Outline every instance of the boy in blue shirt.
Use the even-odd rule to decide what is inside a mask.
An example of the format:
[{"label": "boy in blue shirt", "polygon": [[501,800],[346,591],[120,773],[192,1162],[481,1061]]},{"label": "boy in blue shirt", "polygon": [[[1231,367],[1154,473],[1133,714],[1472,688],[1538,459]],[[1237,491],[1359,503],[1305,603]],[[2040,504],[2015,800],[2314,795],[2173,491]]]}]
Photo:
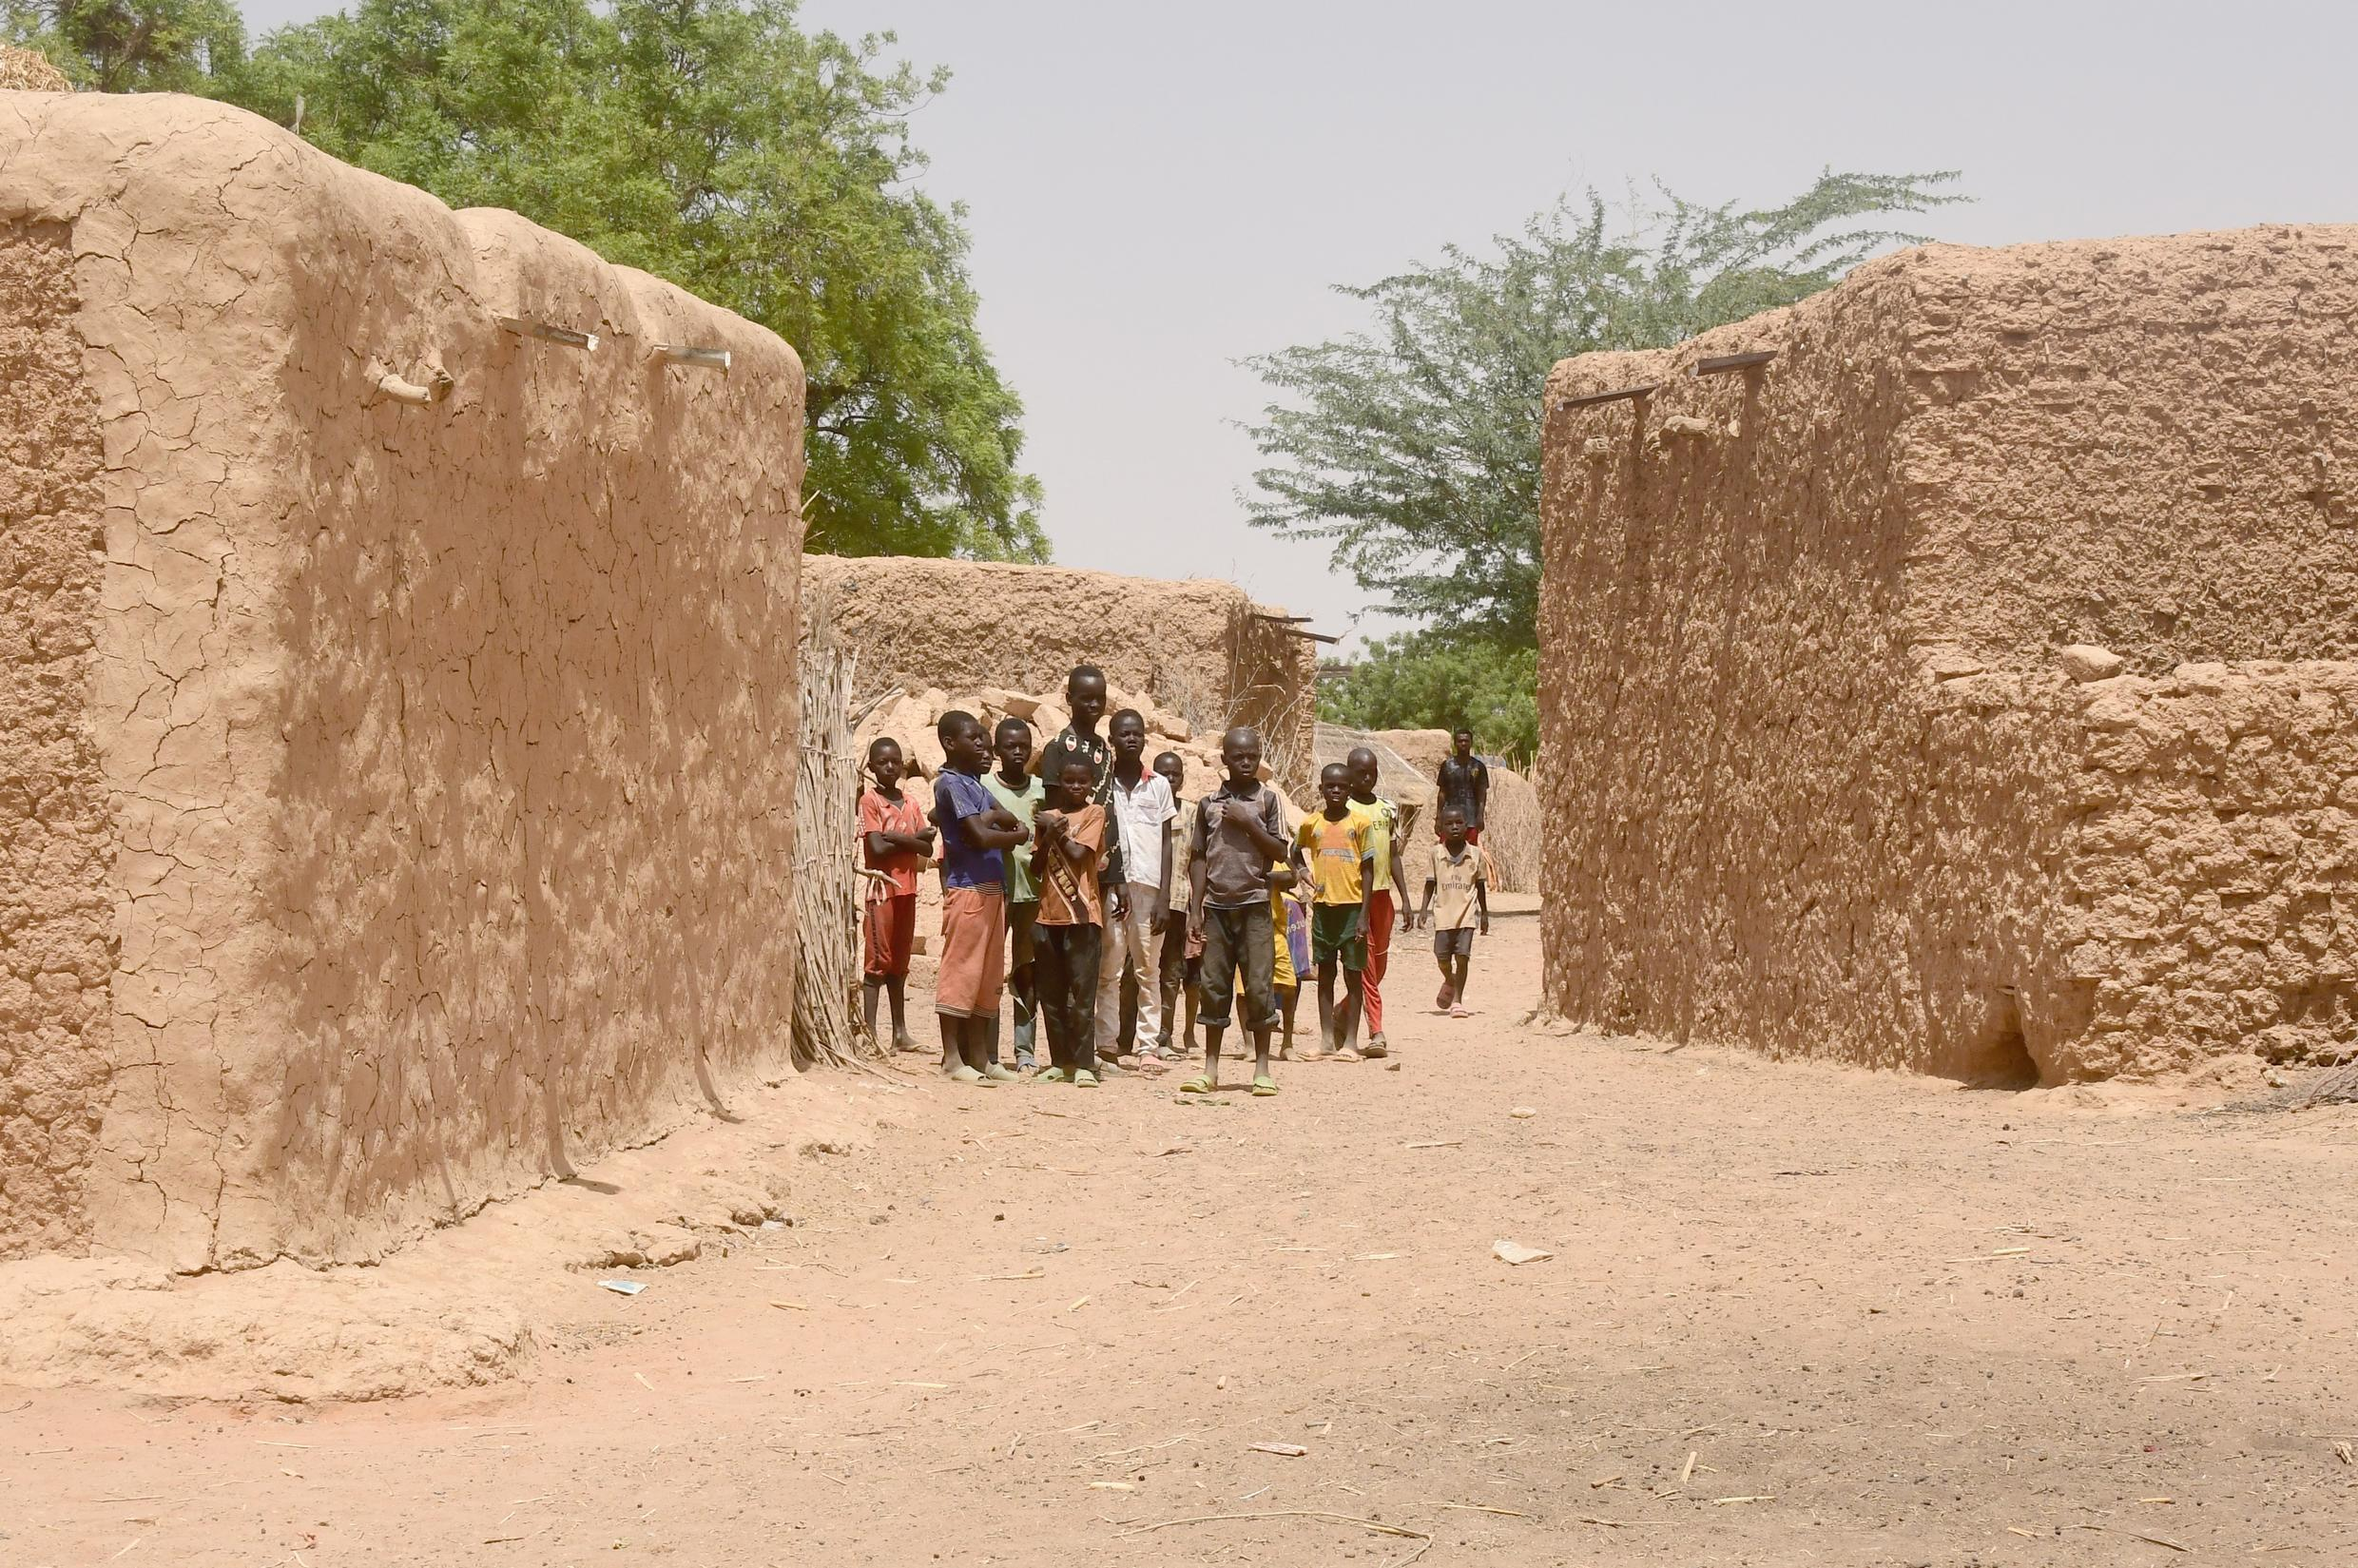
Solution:
[{"label": "boy in blue shirt", "polygon": [[990,1059],[990,1034],[997,1016],[1005,964],[1006,912],[1004,850],[1029,841],[1029,829],[993,797],[980,780],[989,760],[987,732],[973,714],[954,709],[942,716],[936,731],[946,760],[937,783],[935,818],[941,834],[943,905],[936,1010],[940,1019],[944,1069],[952,1079],[965,1084],[1013,1081],[1017,1074]]}]

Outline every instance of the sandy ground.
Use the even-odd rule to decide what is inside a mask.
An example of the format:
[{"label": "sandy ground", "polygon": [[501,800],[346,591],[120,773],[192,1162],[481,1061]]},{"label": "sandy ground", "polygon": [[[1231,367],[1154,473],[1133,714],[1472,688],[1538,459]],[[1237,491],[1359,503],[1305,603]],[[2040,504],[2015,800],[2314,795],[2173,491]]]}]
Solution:
[{"label": "sandy ground", "polygon": [[[1429,1016],[1430,960],[1412,946],[1395,970],[1403,1066],[1292,1066],[1279,1098],[1180,1105],[1165,1083],[956,1093],[938,1082],[848,1076],[824,1088],[863,1133],[841,1154],[778,1149],[793,1220],[672,1268],[562,1273],[540,1298],[524,1375],[500,1386],[361,1404],[169,1403],[114,1391],[0,1391],[0,1562],[15,1564],[1013,1562],[1770,1564],[2346,1563],[2358,1558],[2353,1258],[2358,1115],[2194,1115],[2161,1094],[1971,1094],[1942,1083],[1517,1029],[1537,991],[1537,920],[1507,917],[1479,956],[1475,1020]],[[1555,1252],[1517,1268],[1492,1256],[1499,1237]],[[629,1299],[596,1286],[625,1276],[647,1286]]]}]

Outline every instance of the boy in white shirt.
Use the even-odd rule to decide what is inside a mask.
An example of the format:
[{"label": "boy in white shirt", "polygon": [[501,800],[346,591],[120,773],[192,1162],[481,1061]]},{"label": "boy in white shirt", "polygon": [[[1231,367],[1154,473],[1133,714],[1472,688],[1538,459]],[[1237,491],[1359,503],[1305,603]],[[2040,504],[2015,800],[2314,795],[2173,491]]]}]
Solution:
[{"label": "boy in white shirt", "polygon": [[1108,727],[1113,760],[1107,775],[1104,797],[1118,844],[1125,888],[1125,912],[1118,920],[1109,911],[1098,989],[1096,1048],[1109,1058],[1118,1047],[1122,976],[1126,964],[1133,965],[1138,978],[1136,1034],[1139,1068],[1150,1073],[1163,1072],[1158,1045],[1162,1033],[1159,989],[1160,938],[1169,918],[1171,837],[1178,809],[1168,782],[1145,765],[1146,726],[1136,709],[1125,709],[1115,714]]}]

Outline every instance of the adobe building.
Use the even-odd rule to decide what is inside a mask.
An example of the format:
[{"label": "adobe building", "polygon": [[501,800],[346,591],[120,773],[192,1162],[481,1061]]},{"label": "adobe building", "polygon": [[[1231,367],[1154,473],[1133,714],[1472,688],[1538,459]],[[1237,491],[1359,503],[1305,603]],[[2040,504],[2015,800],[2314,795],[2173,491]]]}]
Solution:
[{"label": "adobe building", "polygon": [[0,1254],[126,1250],[180,1269],[375,1258],[405,1236],[680,1122],[729,1087],[788,1071],[792,977],[791,859],[803,380],[795,352],[770,333],[502,211],[452,211],[426,194],[339,164],[258,117],[188,98],[0,92]]},{"label": "adobe building", "polygon": [[856,689],[864,696],[897,687],[914,695],[932,689],[954,694],[996,687],[1060,698],[1073,667],[1091,662],[1104,670],[1111,687],[1186,721],[1215,754],[1223,728],[1246,723],[1262,728],[1270,760],[1290,785],[1312,755],[1317,643],[1296,615],[1255,602],[1238,585],[1215,578],[1150,579],[1056,566],[903,557],[844,557],[812,554],[802,563],[806,593],[830,605],[834,631],[856,658]]},{"label": "adobe building", "polygon": [[1931,245],[1869,262],[1830,291],[1662,352],[1590,354],[1559,363],[1547,385],[1541,691],[1550,851],[1545,935],[1547,1001],[1578,1023],[2021,1085],[2320,1059],[2358,1041],[2358,227],[2297,227],[1994,249]]}]

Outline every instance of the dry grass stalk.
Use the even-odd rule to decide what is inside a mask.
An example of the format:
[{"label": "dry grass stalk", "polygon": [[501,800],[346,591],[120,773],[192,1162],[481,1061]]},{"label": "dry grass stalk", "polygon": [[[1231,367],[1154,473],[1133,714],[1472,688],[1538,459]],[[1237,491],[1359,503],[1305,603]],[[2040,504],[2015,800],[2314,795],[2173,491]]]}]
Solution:
[{"label": "dry grass stalk", "polygon": [[800,648],[802,724],[797,786],[793,898],[796,966],[793,1041],[797,1064],[851,1066],[859,1056],[882,1054],[860,1023],[860,965],[859,922],[861,900],[855,828],[860,786],[860,761],[853,753],[851,709],[856,662],[835,636],[831,597],[820,590],[804,598]]},{"label": "dry grass stalk", "polygon": [[1173,1527],[1221,1521],[1266,1520],[1287,1518],[1305,1518],[1356,1526],[1385,1535],[1419,1540],[1430,1540],[1429,1533],[1380,1521],[1319,1510],[1287,1509],[1280,1510],[1186,1517],[1160,1521],[1124,1532],[1118,1539],[1127,1539]]}]

